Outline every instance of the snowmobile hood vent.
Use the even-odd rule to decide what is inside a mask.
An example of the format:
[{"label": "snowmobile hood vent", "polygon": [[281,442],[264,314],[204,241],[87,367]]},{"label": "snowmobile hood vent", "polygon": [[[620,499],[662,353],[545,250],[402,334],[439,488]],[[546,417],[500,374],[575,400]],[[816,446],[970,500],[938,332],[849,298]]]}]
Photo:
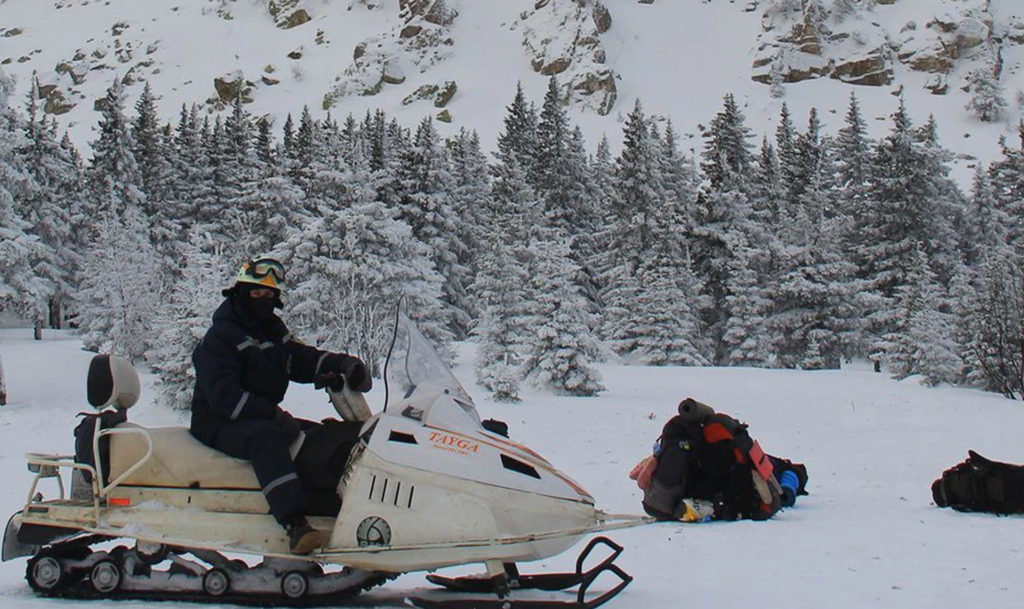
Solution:
[{"label": "snowmobile hood vent", "polygon": [[104,354],[98,354],[91,359],[87,379],[87,398],[89,403],[98,410],[113,405],[122,409],[128,409],[137,402],[141,390],[139,377],[135,369],[129,361],[119,356]]}]

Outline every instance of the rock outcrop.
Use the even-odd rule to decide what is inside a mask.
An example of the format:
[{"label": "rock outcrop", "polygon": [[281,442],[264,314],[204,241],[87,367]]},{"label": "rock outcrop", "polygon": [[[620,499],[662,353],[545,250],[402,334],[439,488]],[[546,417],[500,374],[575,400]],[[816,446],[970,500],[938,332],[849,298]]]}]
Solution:
[{"label": "rock outcrop", "polygon": [[765,8],[762,21],[763,30],[753,65],[752,79],[768,84],[797,82],[815,78],[828,77],[859,85],[880,86],[892,84],[896,65],[903,65],[914,71],[934,74],[923,86],[935,94],[946,94],[951,80],[959,82],[979,66],[996,65],[1004,45],[1024,43],[1024,29],[1016,20],[1004,26],[1005,32],[995,32],[988,0],[932,0],[929,5],[935,15],[922,24],[912,21],[900,22],[895,8],[896,0],[776,0]]},{"label": "rock outcrop", "polygon": [[[339,98],[351,95],[376,95],[387,85],[402,85],[406,80],[406,73],[420,73],[452,56],[455,42],[449,29],[459,14],[444,0],[398,0],[399,25],[391,31],[365,39],[357,44],[352,54],[353,61],[338,78],[338,84],[325,94],[322,108],[329,109]],[[421,97],[414,93],[406,97],[403,103],[411,103]]]},{"label": "rock outcrop", "polygon": [[601,43],[601,36],[613,26],[612,16],[607,7],[598,0],[537,0],[532,11],[525,11],[511,27],[522,32],[524,49],[534,70],[543,75],[557,75],[561,84],[568,87],[567,103],[591,109],[602,115],[610,113],[615,103],[617,92],[615,71],[606,64],[606,53]]}]

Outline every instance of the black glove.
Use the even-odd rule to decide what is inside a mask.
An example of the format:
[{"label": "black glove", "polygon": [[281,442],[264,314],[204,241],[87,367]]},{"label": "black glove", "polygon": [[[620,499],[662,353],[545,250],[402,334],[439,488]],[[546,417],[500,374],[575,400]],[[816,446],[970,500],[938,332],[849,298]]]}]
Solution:
[{"label": "black glove", "polygon": [[369,391],[372,387],[372,379],[366,366],[359,358],[350,355],[339,353],[331,353],[325,357],[321,365],[320,372],[316,381],[317,385],[327,385],[336,391],[341,389],[342,383],[340,377],[344,376],[351,389],[362,392]]}]

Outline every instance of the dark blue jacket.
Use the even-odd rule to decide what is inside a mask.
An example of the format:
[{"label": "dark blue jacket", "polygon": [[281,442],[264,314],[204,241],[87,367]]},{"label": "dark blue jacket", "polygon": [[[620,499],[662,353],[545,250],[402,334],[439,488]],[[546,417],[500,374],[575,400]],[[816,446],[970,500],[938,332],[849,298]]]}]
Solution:
[{"label": "dark blue jacket", "polygon": [[330,353],[304,344],[293,337],[283,322],[275,316],[269,321],[259,321],[235,304],[234,297],[228,297],[213,314],[213,324],[191,356],[196,373],[196,382],[192,404],[191,432],[197,439],[211,446],[220,427],[229,421],[251,419],[274,419],[290,381],[312,382],[325,356]]}]

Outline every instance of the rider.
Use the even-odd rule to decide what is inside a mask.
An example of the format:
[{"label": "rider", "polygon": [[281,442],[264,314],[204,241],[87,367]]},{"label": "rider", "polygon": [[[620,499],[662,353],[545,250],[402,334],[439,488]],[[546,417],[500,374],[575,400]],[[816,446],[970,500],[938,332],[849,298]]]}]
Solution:
[{"label": "rider", "polygon": [[296,554],[308,554],[323,544],[323,536],[306,519],[307,501],[293,463],[293,444],[301,443],[299,426],[289,413],[280,407],[290,380],[304,383],[331,380],[342,374],[351,388],[364,392],[371,388],[371,378],[363,362],[352,355],[324,351],[305,344],[294,337],[273,310],[283,306],[281,295],[285,285],[285,270],[280,261],[268,255],[259,255],[242,264],[233,286],[222,291],[226,299],[213,314],[213,324],[191,355],[197,377],[191,409],[191,433],[200,441],[231,456],[251,461],[272,515],[288,531],[290,550]]}]

